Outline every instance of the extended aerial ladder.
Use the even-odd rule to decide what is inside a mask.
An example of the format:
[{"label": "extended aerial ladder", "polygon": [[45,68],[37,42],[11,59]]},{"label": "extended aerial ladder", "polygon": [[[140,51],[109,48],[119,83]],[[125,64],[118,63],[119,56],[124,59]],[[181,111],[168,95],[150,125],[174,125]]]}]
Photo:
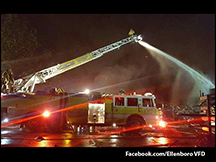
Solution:
[{"label": "extended aerial ladder", "polygon": [[36,84],[44,83],[45,81],[49,79],[65,72],[79,66],[89,62],[96,59],[100,57],[104,54],[119,48],[122,46],[135,41],[136,42],[140,41],[142,39],[141,35],[135,35],[135,32],[132,30],[130,30],[128,38],[123,39],[119,41],[91,52],[77,58],[71,60],[45,69],[32,74],[22,78],[15,80],[14,83],[13,87],[15,92],[33,92]]}]

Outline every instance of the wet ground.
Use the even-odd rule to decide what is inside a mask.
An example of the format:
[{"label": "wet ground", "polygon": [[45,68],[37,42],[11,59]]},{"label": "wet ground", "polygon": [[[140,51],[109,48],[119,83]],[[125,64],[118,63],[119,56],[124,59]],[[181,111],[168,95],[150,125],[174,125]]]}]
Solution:
[{"label": "wet ground", "polygon": [[30,132],[22,128],[15,126],[7,127],[1,129],[1,147],[215,147],[215,127],[212,128],[212,133],[210,136],[207,127],[194,127],[190,125],[172,125],[162,130],[153,130],[155,129],[148,130],[144,130],[138,135],[130,135],[123,133],[115,132],[106,132],[106,131],[94,133],[74,133],[70,130],[66,130],[60,133],[40,132],[36,133],[34,132]]}]

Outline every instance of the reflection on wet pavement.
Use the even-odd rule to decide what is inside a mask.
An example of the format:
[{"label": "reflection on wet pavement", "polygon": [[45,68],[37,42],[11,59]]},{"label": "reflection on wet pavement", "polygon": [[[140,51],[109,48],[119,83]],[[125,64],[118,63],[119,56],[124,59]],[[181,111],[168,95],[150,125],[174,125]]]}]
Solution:
[{"label": "reflection on wet pavement", "polygon": [[1,146],[18,147],[215,147],[215,138],[214,133],[212,136],[208,136],[208,131],[204,128],[197,128],[195,129],[183,127],[170,127],[169,129],[158,131],[144,131],[139,135],[127,135],[123,133],[119,134],[105,134],[107,133],[100,134],[86,134],[88,133],[75,134],[69,131],[66,131],[62,133],[43,133],[45,132],[38,133],[28,132],[24,131],[19,128],[7,128],[1,129]]}]

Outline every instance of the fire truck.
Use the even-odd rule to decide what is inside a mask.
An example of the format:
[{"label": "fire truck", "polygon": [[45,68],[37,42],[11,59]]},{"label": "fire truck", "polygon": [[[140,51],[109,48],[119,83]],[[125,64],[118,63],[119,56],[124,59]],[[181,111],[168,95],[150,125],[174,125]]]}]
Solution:
[{"label": "fire truck", "polygon": [[113,50],[117,49],[126,44],[139,41],[143,38],[139,35],[135,35],[134,31],[129,31],[129,37],[96,50],[74,59],[40,71],[14,81],[13,89],[15,92],[1,95],[1,128],[14,124],[20,124],[28,129],[32,131],[37,131],[46,127],[52,131],[58,131],[68,127],[68,125],[102,125],[100,126],[110,125],[135,126],[140,126],[147,125],[151,127],[160,125],[165,126],[161,119],[159,110],[156,107],[154,95],[114,95],[111,97],[104,98],[99,92],[81,93],[67,93],[60,89],[54,89],[48,92],[42,91],[34,92],[35,85],[46,82],[48,79],[91,61],[96,59]]},{"label": "fire truck", "polygon": [[88,107],[88,124],[105,125],[109,126],[110,125],[117,127],[115,126],[122,126],[126,128],[128,128],[128,130],[133,129],[133,133],[134,132],[140,131],[143,127],[147,126],[148,127],[166,127],[165,123],[162,119],[162,113],[156,108],[155,97],[155,96],[150,93],[147,93],[143,95],[138,94],[140,95],[133,93],[135,94],[124,95],[126,94],[114,95],[111,97],[106,98],[99,102],[89,102]]}]

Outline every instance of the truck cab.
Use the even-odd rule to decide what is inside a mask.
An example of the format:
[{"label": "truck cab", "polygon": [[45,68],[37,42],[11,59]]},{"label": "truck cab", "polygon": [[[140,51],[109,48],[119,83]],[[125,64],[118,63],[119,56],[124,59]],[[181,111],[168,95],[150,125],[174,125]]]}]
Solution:
[{"label": "truck cab", "polygon": [[102,103],[89,103],[88,112],[88,123],[100,125],[109,125],[124,126],[141,125],[139,126],[148,125],[155,126],[159,124],[159,120],[161,119],[161,115],[159,111],[156,107],[155,98],[155,96],[151,94],[139,95],[135,94],[131,95],[112,95],[114,96],[104,98],[103,101],[99,101]]}]

